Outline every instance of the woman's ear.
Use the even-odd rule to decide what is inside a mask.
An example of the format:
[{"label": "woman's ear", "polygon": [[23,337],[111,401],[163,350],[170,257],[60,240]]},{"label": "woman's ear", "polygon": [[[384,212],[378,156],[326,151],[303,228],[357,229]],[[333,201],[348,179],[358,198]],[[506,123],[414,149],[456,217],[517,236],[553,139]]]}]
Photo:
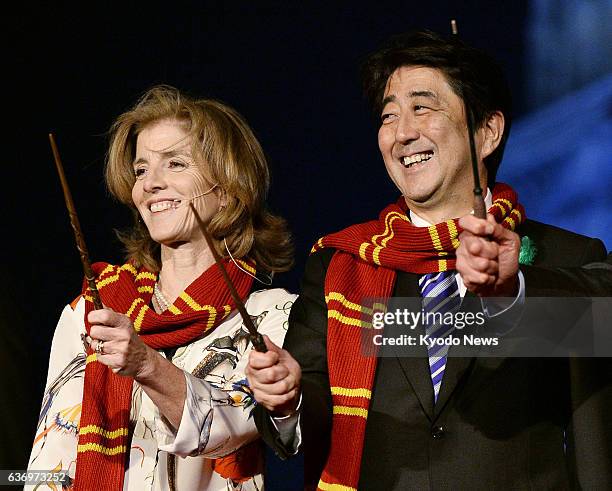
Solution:
[{"label": "woman's ear", "polygon": [[505,121],[503,113],[499,111],[496,111],[490,115],[481,129],[483,137],[482,141],[480,157],[483,159],[492,154],[499,145],[504,133]]},{"label": "woman's ear", "polygon": [[225,190],[219,187],[218,189],[219,203],[219,210],[226,207],[227,205],[227,194]]}]

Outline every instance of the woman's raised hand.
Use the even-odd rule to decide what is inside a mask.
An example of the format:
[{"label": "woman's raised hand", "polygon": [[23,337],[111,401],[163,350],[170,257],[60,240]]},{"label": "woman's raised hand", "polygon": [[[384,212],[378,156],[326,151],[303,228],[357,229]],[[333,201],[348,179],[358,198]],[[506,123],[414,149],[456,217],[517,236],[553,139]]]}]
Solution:
[{"label": "woman's raised hand", "polygon": [[114,373],[135,378],[137,380],[147,377],[148,373],[153,369],[152,356],[156,353],[142,341],[134,329],[132,321],[126,315],[118,313],[108,308],[91,311],[88,316],[88,320],[91,325],[90,335],[92,339],[92,347],[97,354],[97,360],[101,363],[110,367]]},{"label": "woman's raised hand", "polygon": [[254,350],[250,352],[246,373],[250,386],[253,391],[255,399],[275,416],[285,416],[294,412],[298,404],[300,391],[301,370],[297,361],[285,350],[275,345],[268,337],[263,336],[268,350],[265,354]]}]

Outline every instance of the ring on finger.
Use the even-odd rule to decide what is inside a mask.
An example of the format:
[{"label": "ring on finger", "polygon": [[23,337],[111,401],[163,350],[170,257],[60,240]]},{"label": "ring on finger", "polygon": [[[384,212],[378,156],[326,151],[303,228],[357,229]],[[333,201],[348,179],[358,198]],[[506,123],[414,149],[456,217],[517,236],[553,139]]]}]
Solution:
[{"label": "ring on finger", "polygon": [[96,346],[95,351],[97,354],[104,355],[104,341],[102,340],[98,340]]}]

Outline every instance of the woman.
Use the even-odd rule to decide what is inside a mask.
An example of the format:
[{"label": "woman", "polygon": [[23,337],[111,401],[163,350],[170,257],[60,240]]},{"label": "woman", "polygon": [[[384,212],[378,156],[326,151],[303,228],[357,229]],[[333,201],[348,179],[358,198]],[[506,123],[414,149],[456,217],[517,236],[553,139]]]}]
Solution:
[{"label": "woman", "polygon": [[212,236],[230,276],[258,329],[277,345],[283,342],[289,310],[295,296],[281,289],[258,290],[270,284],[272,273],[290,268],[292,249],[284,221],[266,211],[264,202],[270,179],[262,149],[245,121],[234,110],[215,100],[192,100],[171,87],[159,86],[148,91],[133,109],[121,115],[114,124],[105,178],[110,192],[134,211],[135,222],[131,232],[120,236],[129,254],[126,265],[94,264],[97,284],[105,309],[94,310],[89,290],[64,309],[53,339],[47,384],[29,469],[67,469],[77,489],[208,489],[262,489],[262,480],[256,428],[250,414],[255,402],[243,372],[252,346],[239,314],[188,204],[193,203]]}]

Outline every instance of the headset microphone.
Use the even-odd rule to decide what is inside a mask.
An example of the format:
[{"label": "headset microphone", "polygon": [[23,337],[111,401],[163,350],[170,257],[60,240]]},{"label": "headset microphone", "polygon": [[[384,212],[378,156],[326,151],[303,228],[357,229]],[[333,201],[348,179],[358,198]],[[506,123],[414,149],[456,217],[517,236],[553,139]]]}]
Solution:
[{"label": "headset microphone", "polygon": [[186,201],[190,202],[195,199],[208,194],[214,190],[218,185],[219,184],[214,184],[211,188],[204,192],[200,194],[193,196]]}]

